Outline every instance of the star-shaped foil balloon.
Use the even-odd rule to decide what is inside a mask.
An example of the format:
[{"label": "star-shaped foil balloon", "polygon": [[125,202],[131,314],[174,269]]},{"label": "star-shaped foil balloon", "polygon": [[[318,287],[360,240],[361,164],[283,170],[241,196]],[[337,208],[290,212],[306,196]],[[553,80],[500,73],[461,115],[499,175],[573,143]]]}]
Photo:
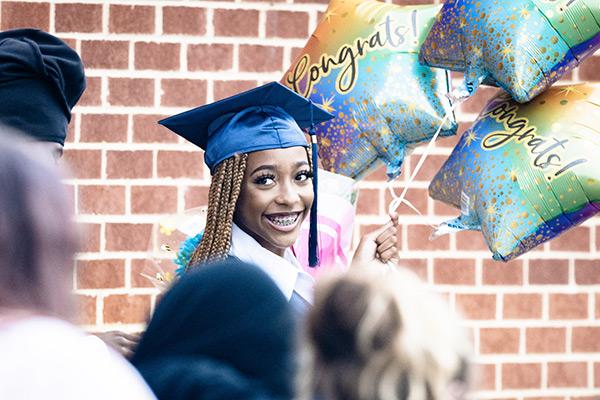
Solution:
[{"label": "star-shaped foil balloon", "polygon": [[481,230],[495,259],[507,261],[581,223],[600,211],[600,101],[600,88],[583,84],[574,86],[558,86],[551,88],[528,104],[517,103],[503,92],[489,102],[470,130],[465,132],[449,158],[431,182],[429,189],[431,197],[462,209],[460,217],[441,225],[437,234],[455,230],[473,229]]},{"label": "star-shaped foil balloon", "polygon": [[481,82],[500,86],[519,102],[527,102],[542,92],[600,47],[600,3],[596,0],[447,0],[420,52],[420,61],[428,65],[466,73],[463,84],[456,92],[456,97],[467,97],[474,93]]},{"label": "star-shaped foil balloon", "polygon": [[316,127],[319,140],[321,160],[325,169],[354,178],[364,177],[381,159],[387,166],[388,176],[392,178],[398,175],[407,150],[419,143],[430,140],[441,125],[441,136],[454,135],[457,127],[450,103],[445,96],[449,87],[449,76],[447,72],[420,65],[418,61],[418,50],[432,25],[440,6],[399,6],[371,0],[334,0],[330,4],[324,16],[303,50],[283,77],[282,83],[334,114],[337,118]]}]

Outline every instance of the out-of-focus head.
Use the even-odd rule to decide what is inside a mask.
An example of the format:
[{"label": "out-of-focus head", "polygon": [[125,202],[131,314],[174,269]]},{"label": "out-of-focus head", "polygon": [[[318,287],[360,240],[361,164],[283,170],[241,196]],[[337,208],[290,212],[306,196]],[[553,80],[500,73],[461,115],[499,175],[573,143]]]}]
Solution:
[{"label": "out-of-focus head", "polygon": [[60,39],[43,31],[32,29],[18,29],[0,32],[0,124],[24,133],[36,141],[49,142],[48,149],[55,156],[60,154],[67,135],[67,127],[71,117],[71,111],[85,90],[86,85],[83,64],[76,52]]},{"label": "out-of-focus head", "polygon": [[20,137],[0,131],[0,308],[11,309],[22,309],[69,318],[71,310],[73,256],[77,247],[77,235],[73,219],[71,203],[56,166],[45,153],[36,151],[20,141]]},{"label": "out-of-focus head", "polygon": [[470,346],[466,333],[461,329],[445,303],[420,282],[411,272],[403,269],[384,271],[380,264],[358,267],[347,274],[331,277],[317,283],[314,306],[309,315],[306,329],[302,372],[299,379],[301,399],[346,400],[409,400],[461,399],[466,392]]},{"label": "out-of-focus head", "polygon": [[[293,373],[292,366],[292,354],[294,323],[288,303],[274,282],[258,268],[234,260],[227,260],[213,265],[209,265],[187,274],[166,294],[159,304],[132,360],[159,398],[179,399],[188,398],[253,398],[248,392],[263,391],[274,397],[291,398]],[[229,393],[221,397],[209,397],[211,393]]]}]

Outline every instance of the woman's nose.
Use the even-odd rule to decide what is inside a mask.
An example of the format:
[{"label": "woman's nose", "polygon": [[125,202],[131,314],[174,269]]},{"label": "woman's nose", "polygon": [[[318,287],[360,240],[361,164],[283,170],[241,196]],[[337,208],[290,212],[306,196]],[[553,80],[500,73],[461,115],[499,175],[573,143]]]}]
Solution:
[{"label": "woman's nose", "polygon": [[299,193],[292,183],[282,183],[279,187],[279,191],[275,200],[279,204],[292,204],[300,199]]}]

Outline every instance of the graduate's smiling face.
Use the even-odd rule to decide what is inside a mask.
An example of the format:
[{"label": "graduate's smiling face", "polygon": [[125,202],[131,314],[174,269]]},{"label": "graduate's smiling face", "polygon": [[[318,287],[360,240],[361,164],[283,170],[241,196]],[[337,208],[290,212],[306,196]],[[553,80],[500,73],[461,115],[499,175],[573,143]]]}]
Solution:
[{"label": "graduate's smiling face", "polygon": [[310,168],[306,149],[302,147],[292,147],[284,149],[275,149],[259,151],[248,154],[246,169],[241,187],[240,195],[237,202],[234,220],[236,224],[255,239],[262,246],[273,253],[283,256],[285,250],[295,243],[298,237],[301,225],[309,212],[313,201],[313,189]]}]

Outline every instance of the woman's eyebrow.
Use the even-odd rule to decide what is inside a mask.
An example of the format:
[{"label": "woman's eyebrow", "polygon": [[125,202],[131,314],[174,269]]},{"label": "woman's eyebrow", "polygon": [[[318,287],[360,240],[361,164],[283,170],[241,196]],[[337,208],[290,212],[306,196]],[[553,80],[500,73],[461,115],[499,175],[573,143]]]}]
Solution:
[{"label": "woman's eyebrow", "polygon": [[276,169],[275,165],[261,165],[252,171],[251,174],[252,175],[257,172],[261,170],[269,170],[271,171]]}]

